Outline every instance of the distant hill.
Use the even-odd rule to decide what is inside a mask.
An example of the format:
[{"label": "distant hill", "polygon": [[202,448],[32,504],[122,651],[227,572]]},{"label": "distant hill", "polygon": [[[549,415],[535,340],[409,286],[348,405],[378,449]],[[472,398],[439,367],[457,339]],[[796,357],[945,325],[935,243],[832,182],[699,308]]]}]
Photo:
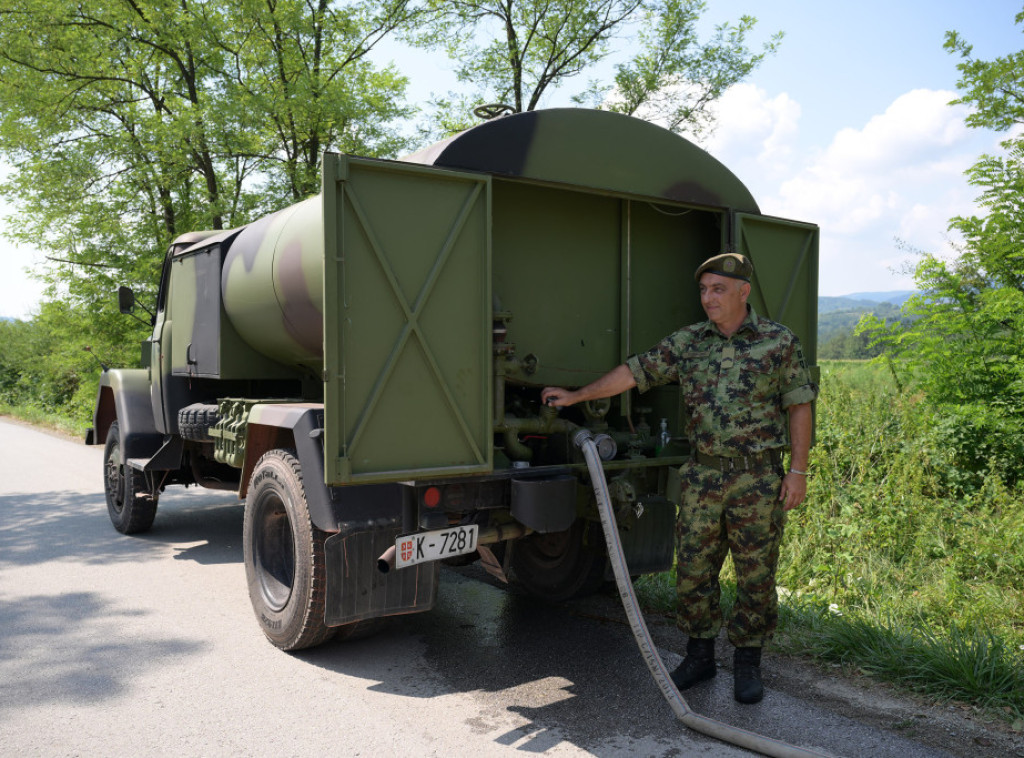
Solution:
[{"label": "distant hill", "polygon": [[819,296],[818,300],[819,314],[823,314],[838,311],[860,311],[869,312],[873,310],[880,304],[886,304],[899,308],[915,292],[911,290],[873,293],[857,293],[841,296]]},{"label": "distant hill", "polygon": [[818,296],[818,344],[820,358],[847,358],[870,357],[873,351],[868,348],[866,338],[853,336],[854,328],[863,315],[870,313],[887,320],[900,319],[902,305],[915,291],[890,291],[892,292],[856,293],[844,296]]},{"label": "distant hill", "polygon": [[861,300],[873,302],[882,302],[891,303],[895,305],[901,305],[911,296],[916,293],[914,290],[901,290],[897,291],[855,293],[843,296],[852,300]]}]

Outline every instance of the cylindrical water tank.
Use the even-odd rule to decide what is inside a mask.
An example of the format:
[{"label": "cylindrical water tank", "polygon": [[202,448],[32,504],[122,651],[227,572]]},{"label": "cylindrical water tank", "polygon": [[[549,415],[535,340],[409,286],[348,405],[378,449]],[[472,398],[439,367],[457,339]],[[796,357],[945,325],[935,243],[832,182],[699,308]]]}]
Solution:
[{"label": "cylindrical water tank", "polygon": [[286,365],[301,367],[318,373],[323,363],[323,225],[321,197],[315,196],[250,224],[241,231],[230,246],[224,261],[221,285],[224,308],[233,326],[244,341],[261,353]]}]

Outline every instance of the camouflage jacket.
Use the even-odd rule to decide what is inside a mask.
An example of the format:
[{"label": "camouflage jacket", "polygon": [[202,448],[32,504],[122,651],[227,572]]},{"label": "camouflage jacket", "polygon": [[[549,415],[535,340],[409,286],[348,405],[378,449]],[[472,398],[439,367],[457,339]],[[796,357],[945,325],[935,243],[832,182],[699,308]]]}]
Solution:
[{"label": "camouflage jacket", "polygon": [[640,393],[660,384],[679,382],[686,409],[687,434],[691,447],[704,454],[732,456],[752,454],[788,445],[789,433],[787,407],[814,401],[819,389],[812,381],[797,337],[786,327],[759,316],[748,306],[747,317],[735,334],[727,339],[710,320],[679,329],[647,352],[629,357],[626,363],[631,370]]}]

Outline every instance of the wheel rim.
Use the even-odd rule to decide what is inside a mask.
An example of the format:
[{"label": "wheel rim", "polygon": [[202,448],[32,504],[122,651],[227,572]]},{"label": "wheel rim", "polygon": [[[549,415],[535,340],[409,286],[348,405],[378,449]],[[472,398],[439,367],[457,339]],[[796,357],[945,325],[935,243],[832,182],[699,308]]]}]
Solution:
[{"label": "wheel rim", "polygon": [[119,445],[112,445],[105,465],[105,479],[106,491],[109,502],[116,512],[120,513],[123,509],[124,503],[125,480]]},{"label": "wheel rim", "polygon": [[280,611],[286,606],[292,591],[295,573],[293,537],[290,521],[282,499],[274,495],[262,498],[254,515],[254,565],[265,603],[273,611]]},{"label": "wheel rim", "polygon": [[566,558],[570,551],[571,535],[571,529],[561,532],[532,535],[529,540],[524,540],[525,551],[528,555],[531,562],[540,567],[549,569],[560,565]]}]

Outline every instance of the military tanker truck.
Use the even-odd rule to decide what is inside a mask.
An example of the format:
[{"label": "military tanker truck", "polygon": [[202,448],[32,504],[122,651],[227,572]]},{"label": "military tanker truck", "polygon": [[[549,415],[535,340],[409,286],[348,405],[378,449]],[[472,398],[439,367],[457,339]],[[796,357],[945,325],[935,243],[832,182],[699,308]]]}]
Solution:
[{"label": "military tanker truck", "polygon": [[[143,368],[104,370],[88,444],[103,445],[107,508],[115,529],[130,534],[151,528],[161,493],[172,484],[230,490],[244,500],[243,544],[248,590],[259,626],[274,645],[292,651],[355,632],[379,617],[430,610],[435,601],[442,562],[480,561],[489,572],[540,597],[559,601],[594,589],[610,578],[587,467],[570,439],[580,427],[601,435],[601,455],[631,575],[671,568],[679,467],[688,455],[679,387],[666,387],[557,411],[538,402],[543,385],[582,386],[678,327],[704,318],[692,276],[699,263],[715,251],[732,250],[749,255],[758,271],[750,300],[759,313],[787,324],[800,336],[809,364],[816,364],[817,226],[762,215],[751,193],[725,166],[685,139],[642,120],[600,111],[557,109],[497,117],[396,162],[325,153],[320,194],[236,230],[185,234],[173,241],[165,258],[151,336],[143,345]],[[131,313],[135,296],[121,288],[121,309]]]}]

